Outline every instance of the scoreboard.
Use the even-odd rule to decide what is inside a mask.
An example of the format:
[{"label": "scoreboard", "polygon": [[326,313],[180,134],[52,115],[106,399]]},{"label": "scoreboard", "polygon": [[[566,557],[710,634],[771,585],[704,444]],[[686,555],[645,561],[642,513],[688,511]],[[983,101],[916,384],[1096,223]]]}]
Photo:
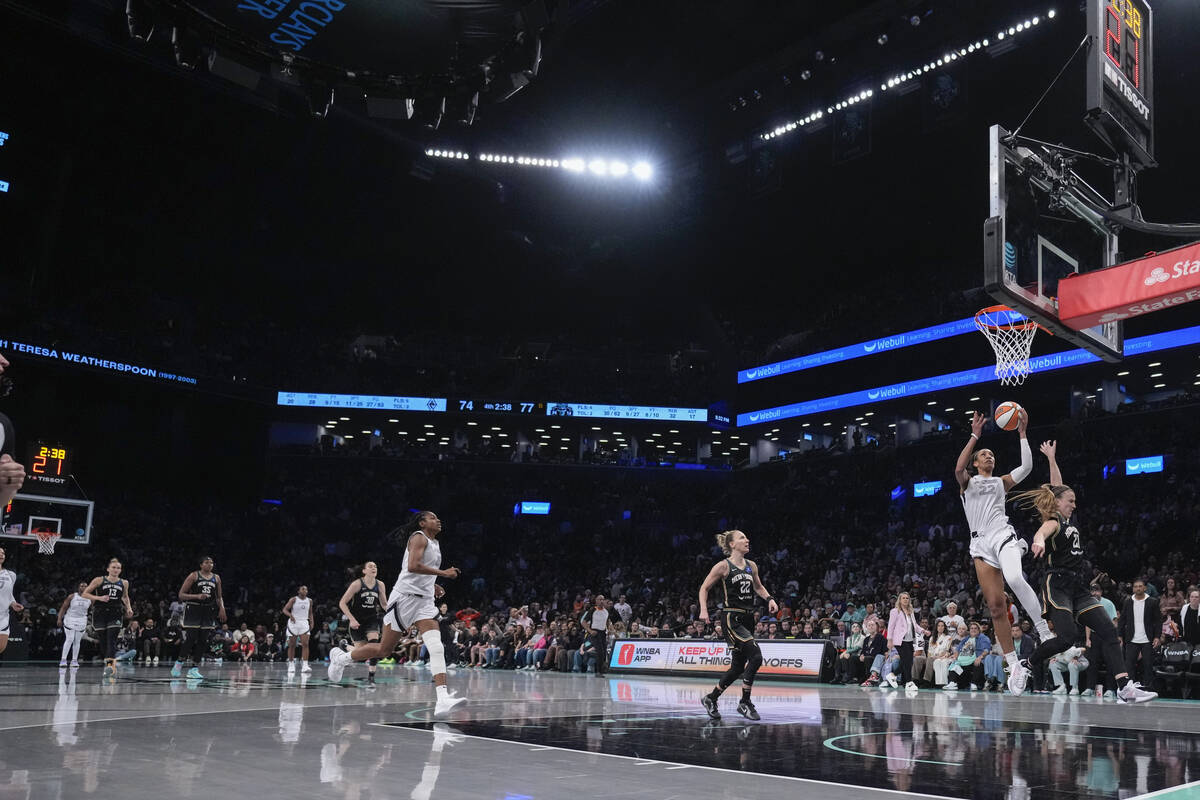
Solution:
[{"label": "scoreboard", "polygon": [[1091,44],[1087,77],[1087,120],[1095,132],[1107,143],[1120,152],[1127,152],[1137,162],[1145,166],[1154,166],[1153,49],[1152,11],[1146,0],[1088,0],[1088,31]]}]

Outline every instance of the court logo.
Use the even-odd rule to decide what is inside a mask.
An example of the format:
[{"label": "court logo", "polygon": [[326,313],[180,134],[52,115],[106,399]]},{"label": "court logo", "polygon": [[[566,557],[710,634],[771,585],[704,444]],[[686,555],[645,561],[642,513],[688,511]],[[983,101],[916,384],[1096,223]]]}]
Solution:
[{"label": "court logo", "polygon": [[635,649],[635,645],[631,644],[624,644],[620,649],[618,660],[618,664],[624,666],[630,665],[633,660]]}]

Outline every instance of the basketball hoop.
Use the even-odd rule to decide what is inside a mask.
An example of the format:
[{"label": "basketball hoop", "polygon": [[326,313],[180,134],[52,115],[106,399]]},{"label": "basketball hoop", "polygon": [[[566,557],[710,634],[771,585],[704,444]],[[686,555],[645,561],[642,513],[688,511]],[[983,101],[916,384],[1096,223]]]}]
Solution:
[{"label": "basketball hoop", "polygon": [[996,355],[995,375],[1003,385],[1022,385],[1030,371],[1029,360],[1032,342],[1040,325],[1020,315],[1004,304],[981,309],[975,316],[976,327],[986,336]]},{"label": "basketball hoop", "polygon": [[53,554],[55,551],[55,545],[60,538],[60,534],[47,531],[37,531],[35,534],[38,540],[39,554]]}]

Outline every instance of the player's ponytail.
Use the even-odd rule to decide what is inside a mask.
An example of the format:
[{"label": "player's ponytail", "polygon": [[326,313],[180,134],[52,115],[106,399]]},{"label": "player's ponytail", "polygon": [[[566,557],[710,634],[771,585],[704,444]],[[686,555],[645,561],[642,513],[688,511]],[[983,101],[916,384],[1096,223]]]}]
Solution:
[{"label": "player's ponytail", "polygon": [[1017,507],[1028,510],[1033,510],[1037,512],[1043,521],[1052,519],[1057,512],[1056,500],[1066,492],[1071,490],[1069,486],[1063,485],[1042,484],[1040,487],[1015,494],[1011,498]]},{"label": "player's ponytail", "polygon": [[730,543],[732,539],[734,531],[733,530],[729,530],[716,535],[716,542],[726,556],[731,555]]}]

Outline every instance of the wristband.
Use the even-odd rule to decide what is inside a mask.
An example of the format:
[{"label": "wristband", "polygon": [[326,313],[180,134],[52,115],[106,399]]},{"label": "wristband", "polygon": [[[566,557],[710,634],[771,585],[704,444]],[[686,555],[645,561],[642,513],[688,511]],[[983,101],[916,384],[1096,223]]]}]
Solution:
[{"label": "wristband", "polygon": [[969,435],[971,435],[971,437],[977,440],[980,438],[976,433],[973,432]]}]

